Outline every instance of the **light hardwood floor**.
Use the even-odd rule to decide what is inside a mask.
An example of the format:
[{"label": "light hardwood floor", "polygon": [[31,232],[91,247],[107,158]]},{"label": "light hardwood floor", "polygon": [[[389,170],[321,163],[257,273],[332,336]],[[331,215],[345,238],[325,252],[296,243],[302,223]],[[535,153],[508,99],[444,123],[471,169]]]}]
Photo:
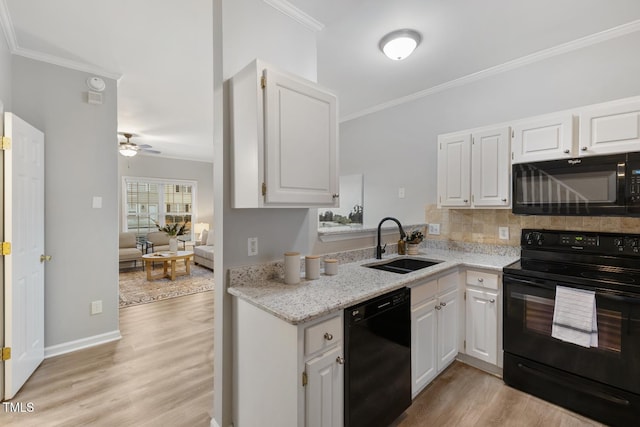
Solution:
[{"label": "light hardwood floor", "polygon": [[[122,340],[46,360],[12,402],[34,403],[34,412],[10,414],[0,408],[0,425],[4,427],[103,426],[134,426],[209,427],[213,398],[213,291],[122,309],[120,321]],[[403,416],[395,423],[395,427],[458,426],[555,426],[572,427],[601,425],[583,417],[506,386],[500,379],[459,362],[455,362],[420,394]],[[274,427],[265,422],[264,427]]]},{"label": "light hardwood floor", "polygon": [[76,426],[172,426],[209,427],[213,403],[213,291],[120,309],[120,328],[123,338],[118,341],[45,360],[17,395],[11,402],[34,403],[34,412],[8,413],[0,406],[0,425],[25,427]]},{"label": "light hardwood floor", "polygon": [[396,423],[396,427],[455,426],[480,426],[557,427],[572,427],[601,426],[603,425],[505,385],[501,379],[460,362],[456,361],[417,396],[411,406]]}]

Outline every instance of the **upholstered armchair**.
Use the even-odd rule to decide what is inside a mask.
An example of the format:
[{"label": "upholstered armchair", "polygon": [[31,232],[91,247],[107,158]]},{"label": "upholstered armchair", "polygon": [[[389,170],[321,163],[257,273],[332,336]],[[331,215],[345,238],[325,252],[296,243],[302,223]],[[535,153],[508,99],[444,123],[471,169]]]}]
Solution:
[{"label": "upholstered armchair", "polygon": [[166,232],[160,231],[152,232],[147,234],[148,252],[154,252],[169,251],[169,241],[170,237]]},{"label": "upholstered armchair", "polygon": [[133,263],[134,268],[137,264],[137,261],[142,261],[142,251],[137,247],[136,232],[120,232],[119,235],[119,257],[120,267],[122,267],[122,263],[126,263],[128,264]]}]

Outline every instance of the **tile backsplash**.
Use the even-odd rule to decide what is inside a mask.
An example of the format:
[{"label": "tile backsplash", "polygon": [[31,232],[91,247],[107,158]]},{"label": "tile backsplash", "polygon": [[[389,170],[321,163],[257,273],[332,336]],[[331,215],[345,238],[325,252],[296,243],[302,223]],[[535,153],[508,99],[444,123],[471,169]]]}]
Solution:
[{"label": "tile backsplash", "polygon": [[[425,212],[425,223],[440,223],[440,235],[426,235],[428,239],[490,244],[519,246],[521,230],[525,228],[610,232],[640,233],[640,218],[618,217],[586,217],[564,216],[535,216],[513,215],[510,210],[502,209],[438,209],[436,205],[427,205]],[[499,239],[499,227],[509,227],[509,240]]]}]

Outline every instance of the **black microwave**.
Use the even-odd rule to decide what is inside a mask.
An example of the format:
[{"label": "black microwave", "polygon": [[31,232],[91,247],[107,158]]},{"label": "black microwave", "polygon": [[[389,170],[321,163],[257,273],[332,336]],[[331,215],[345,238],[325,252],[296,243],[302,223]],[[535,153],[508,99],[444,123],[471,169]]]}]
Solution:
[{"label": "black microwave", "polygon": [[513,214],[545,215],[602,216],[640,216],[640,152],[629,153],[515,164],[512,167]]}]

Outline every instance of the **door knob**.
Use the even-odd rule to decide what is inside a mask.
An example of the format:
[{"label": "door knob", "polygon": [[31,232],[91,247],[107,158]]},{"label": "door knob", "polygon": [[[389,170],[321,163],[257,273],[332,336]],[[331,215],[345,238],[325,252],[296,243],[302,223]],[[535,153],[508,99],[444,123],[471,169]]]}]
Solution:
[{"label": "door knob", "polygon": [[53,256],[45,255],[41,255],[40,258],[40,262],[43,263],[46,261],[51,261],[52,257]]}]

